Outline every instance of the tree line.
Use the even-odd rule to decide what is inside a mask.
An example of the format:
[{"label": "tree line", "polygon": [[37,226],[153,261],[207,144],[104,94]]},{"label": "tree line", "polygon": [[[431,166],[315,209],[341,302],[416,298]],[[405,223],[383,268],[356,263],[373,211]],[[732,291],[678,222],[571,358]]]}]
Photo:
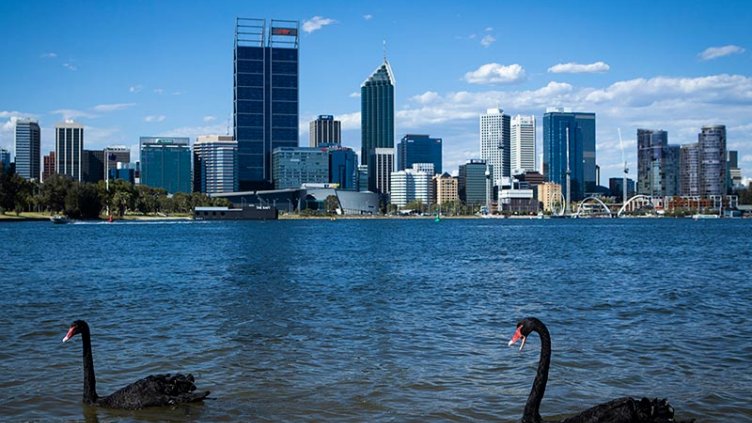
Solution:
[{"label": "tree line", "polygon": [[61,213],[75,219],[92,219],[109,215],[123,217],[126,213],[159,214],[192,213],[194,206],[230,206],[228,199],[212,198],[202,193],[177,193],[171,196],[163,189],[133,184],[124,180],[110,180],[108,189],[105,181],[93,183],[75,181],[66,176],[53,174],[42,183],[27,180],[16,174],[12,168],[6,171],[0,171],[0,213],[11,212],[18,214],[22,212],[40,212]]}]

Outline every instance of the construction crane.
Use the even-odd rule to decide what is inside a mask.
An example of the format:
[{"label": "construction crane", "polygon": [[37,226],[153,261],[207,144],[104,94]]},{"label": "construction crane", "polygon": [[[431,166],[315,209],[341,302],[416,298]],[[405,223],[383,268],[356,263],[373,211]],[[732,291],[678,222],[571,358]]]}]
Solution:
[{"label": "construction crane", "polygon": [[622,156],[623,168],[623,174],[624,172],[623,179],[623,205],[627,200],[627,177],[629,169],[628,168],[624,150],[623,142],[621,133],[620,128],[617,128],[620,144]]}]

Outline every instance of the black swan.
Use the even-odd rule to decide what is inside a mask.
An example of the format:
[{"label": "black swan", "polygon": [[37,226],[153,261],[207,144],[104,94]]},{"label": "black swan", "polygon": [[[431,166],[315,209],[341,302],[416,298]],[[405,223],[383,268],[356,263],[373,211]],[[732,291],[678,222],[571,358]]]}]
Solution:
[{"label": "black swan", "polygon": [[[624,397],[601,404],[586,410],[576,416],[561,420],[561,423],[594,423],[598,422],[621,423],[664,423],[673,422],[674,410],[665,399],[663,400],[643,398],[639,400],[628,397]],[[529,317],[518,322],[513,336],[509,342],[509,347],[521,339],[520,351],[524,347],[527,336],[532,332],[537,332],[541,340],[541,353],[537,373],[523,413],[522,423],[538,423],[543,421],[539,413],[540,404],[544,395],[548,377],[551,353],[551,342],[550,335],[545,325],[538,318]]]},{"label": "black swan", "polygon": [[168,374],[158,375],[152,375],[137,381],[105,397],[99,397],[96,391],[96,386],[89,327],[84,320],[76,320],[71,326],[63,340],[64,343],[77,334],[81,334],[83,345],[84,386],[83,401],[88,404],[111,408],[126,409],[138,409],[149,407],[173,405],[179,403],[194,402],[201,401],[209,395],[209,391],[195,392],[194,377],[190,374],[186,375],[178,374],[172,376]]}]

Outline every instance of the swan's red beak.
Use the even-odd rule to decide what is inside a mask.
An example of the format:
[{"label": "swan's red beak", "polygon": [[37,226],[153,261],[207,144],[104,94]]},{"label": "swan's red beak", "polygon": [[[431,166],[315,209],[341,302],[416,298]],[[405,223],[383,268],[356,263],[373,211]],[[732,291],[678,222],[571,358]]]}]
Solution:
[{"label": "swan's red beak", "polygon": [[522,335],[521,330],[522,330],[522,326],[518,326],[513,336],[509,342],[508,344],[510,347],[514,344],[520,339],[522,339],[522,342],[519,350],[521,351],[522,350],[524,346],[526,341],[526,337]]},{"label": "swan's red beak", "polygon": [[69,330],[66,335],[63,339],[63,342],[66,342],[75,335],[76,327],[74,326],[72,326]]}]

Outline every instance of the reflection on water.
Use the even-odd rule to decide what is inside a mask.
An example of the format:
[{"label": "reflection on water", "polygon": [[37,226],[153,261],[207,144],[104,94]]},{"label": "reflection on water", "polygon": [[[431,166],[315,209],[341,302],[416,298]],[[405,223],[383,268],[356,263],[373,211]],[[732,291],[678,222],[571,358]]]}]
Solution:
[{"label": "reflection on water", "polygon": [[[744,420],[752,417],[748,394],[752,389],[752,333],[749,310],[752,226],[745,220],[696,222],[679,220],[547,221],[337,221],[307,221],[92,225],[13,224],[0,226],[0,233],[7,255],[0,260],[1,324],[0,349],[0,414],[12,420],[145,421],[518,421],[534,376],[540,342],[532,336],[523,352],[505,347],[518,318],[535,314],[548,324],[553,340],[553,361],[542,414],[561,418],[595,404],[624,395],[668,397],[681,417],[712,421]],[[102,410],[82,404],[81,340],[59,343],[70,323],[78,317],[90,321],[98,390],[102,396],[151,373],[192,372],[199,388],[213,391],[206,404],[136,411]]]}]

